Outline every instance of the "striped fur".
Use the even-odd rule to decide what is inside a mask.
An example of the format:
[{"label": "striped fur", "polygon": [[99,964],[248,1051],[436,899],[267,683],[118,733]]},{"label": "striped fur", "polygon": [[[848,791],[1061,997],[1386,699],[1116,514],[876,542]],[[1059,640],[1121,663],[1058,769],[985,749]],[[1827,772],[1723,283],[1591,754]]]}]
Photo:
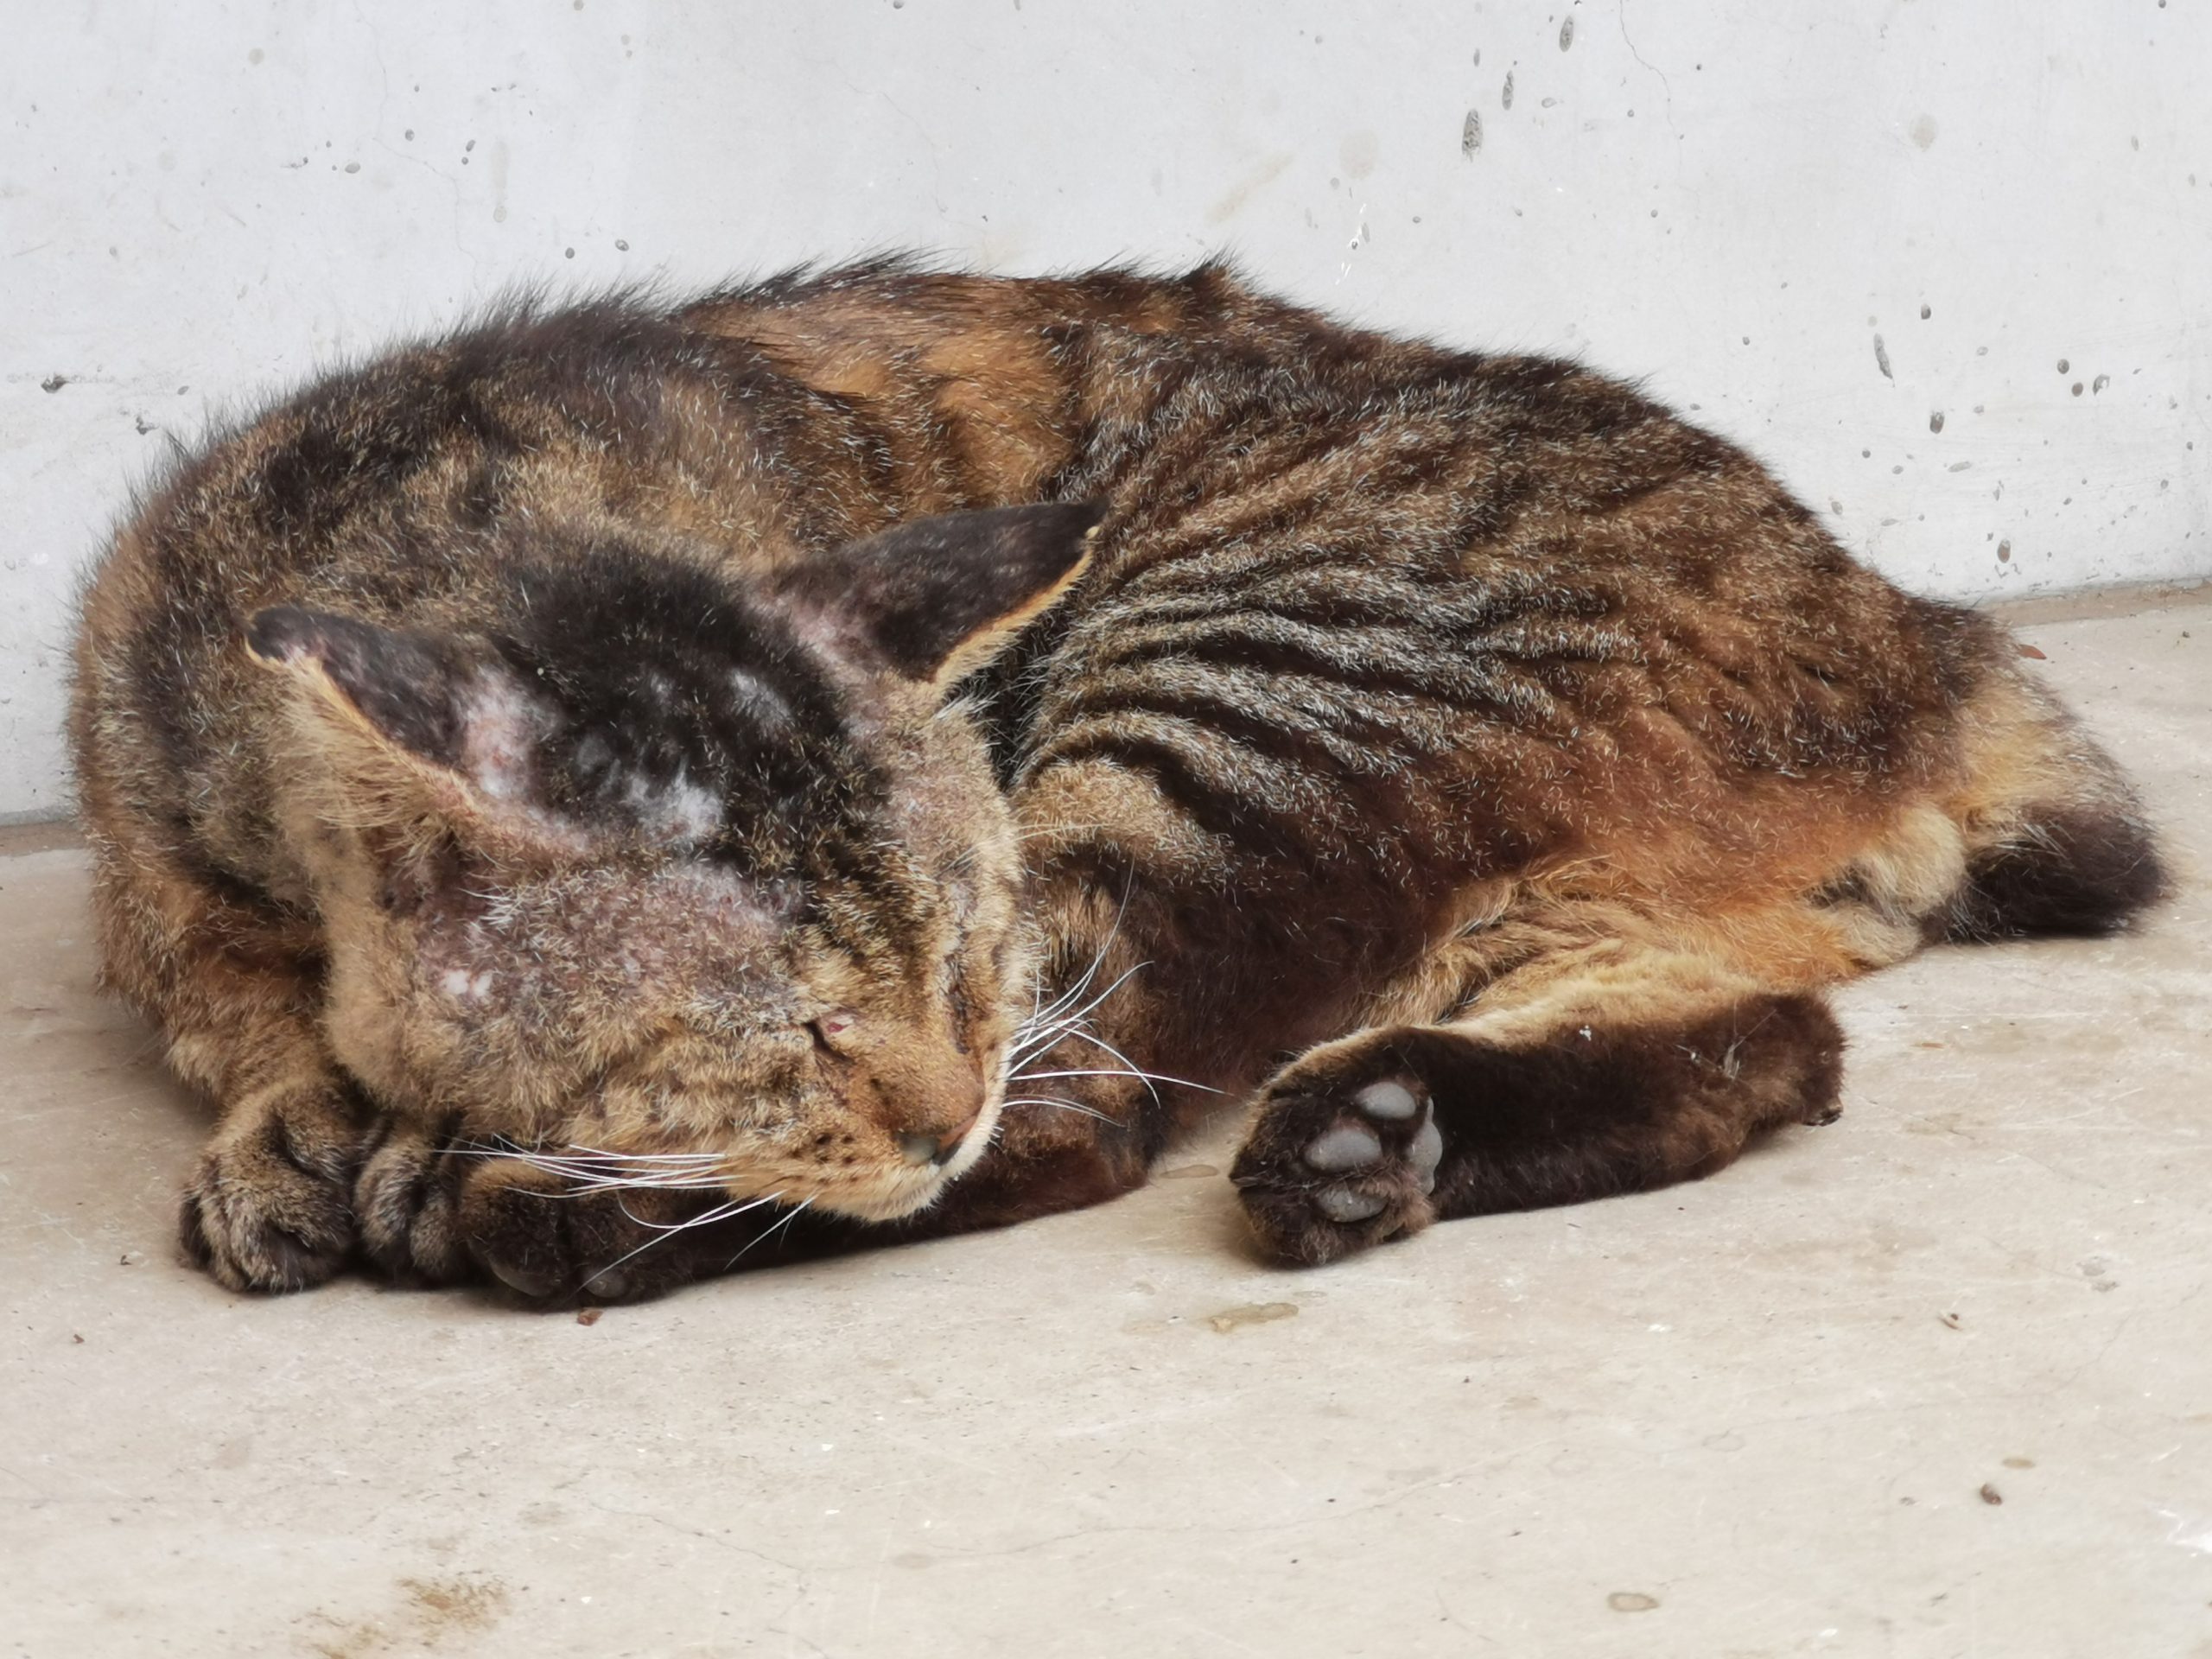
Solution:
[{"label": "striped fur", "polygon": [[779,1248],[994,1225],[1123,1192],[1211,1099],[1250,1097],[1254,1129],[1234,1173],[1264,1249],[1318,1262],[1447,1217],[1643,1187],[1717,1167],[1764,1128],[1833,1114],[1840,1044],[1821,991],[1938,938],[2117,926],[2160,891],[2154,846],[2123,780],[1980,616],[1906,595],[1855,563],[1746,454],[1574,365],[1479,355],[1352,330],[1254,292],[1225,270],[1017,282],[875,264],[734,289],[672,308],[640,298],[506,315],[339,374],[216,439],[143,502],[86,592],[72,726],[109,978],[163,1027],[175,1063],[224,1113],[186,1200],[187,1243],[226,1283],[267,1289],[313,1282],[362,1249],[393,1272],[443,1280],[489,1269],[531,1294],[637,1294],[715,1268],[776,1224]]}]

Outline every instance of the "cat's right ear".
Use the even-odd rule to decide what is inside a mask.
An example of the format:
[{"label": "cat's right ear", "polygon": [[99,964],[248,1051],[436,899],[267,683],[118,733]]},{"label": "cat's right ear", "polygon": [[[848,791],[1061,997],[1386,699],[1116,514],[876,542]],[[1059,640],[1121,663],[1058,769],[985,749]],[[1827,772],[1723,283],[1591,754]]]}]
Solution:
[{"label": "cat's right ear", "polygon": [[256,613],[247,628],[246,646],[256,661],[291,676],[301,695],[299,705],[321,747],[360,786],[414,784],[429,804],[482,817],[521,804],[535,795],[536,753],[550,723],[550,713],[505,665],[466,641],[420,630],[391,628],[338,613],[281,605]]}]

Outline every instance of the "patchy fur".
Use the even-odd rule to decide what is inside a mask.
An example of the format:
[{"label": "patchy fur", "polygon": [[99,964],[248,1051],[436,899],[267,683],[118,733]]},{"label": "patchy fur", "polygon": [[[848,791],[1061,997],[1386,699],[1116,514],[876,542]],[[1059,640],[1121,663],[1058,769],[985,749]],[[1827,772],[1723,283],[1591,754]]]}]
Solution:
[{"label": "patchy fur", "polygon": [[2161,892],[2155,844],[2118,772],[1977,614],[1908,596],[1856,563],[1746,454],[1573,364],[1478,354],[1356,331],[1253,291],[1224,270],[1016,282],[877,264],[734,289],[675,308],[631,300],[506,315],[334,375],[211,442],[140,504],[86,593],[72,728],[108,978],[162,1027],[175,1067],[224,1114],[186,1196],[187,1247],[234,1287],[311,1284],[361,1252],[393,1274],[437,1281],[490,1272],[531,1296],[641,1294],[741,1259],[1009,1222],[1124,1192],[1209,1101],[1256,1101],[1236,1179],[1265,1249],[1317,1262],[1445,1217],[1640,1188],[1717,1168],[1762,1129],[1833,1113],[1840,1046],[1821,990],[1939,939],[2113,928]]}]

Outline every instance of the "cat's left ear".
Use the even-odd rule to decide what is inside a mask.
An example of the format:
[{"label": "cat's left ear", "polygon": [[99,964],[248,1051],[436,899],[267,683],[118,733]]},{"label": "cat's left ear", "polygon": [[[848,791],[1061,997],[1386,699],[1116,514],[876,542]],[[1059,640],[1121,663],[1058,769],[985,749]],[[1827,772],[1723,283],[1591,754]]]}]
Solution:
[{"label": "cat's left ear", "polygon": [[537,750],[551,727],[552,711],[480,642],[416,629],[388,627],[346,615],[282,605],[258,611],[251,620],[245,641],[253,659],[291,676],[313,744],[348,782],[351,810],[382,799],[397,810],[422,804],[483,823],[530,817],[543,792]]},{"label": "cat's left ear", "polygon": [[806,563],[779,581],[779,594],[842,645],[907,680],[944,691],[995,658],[1021,629],[1065,594],[1084,570],[1105,508],[1101,502],[969,511],[913,520]]}]

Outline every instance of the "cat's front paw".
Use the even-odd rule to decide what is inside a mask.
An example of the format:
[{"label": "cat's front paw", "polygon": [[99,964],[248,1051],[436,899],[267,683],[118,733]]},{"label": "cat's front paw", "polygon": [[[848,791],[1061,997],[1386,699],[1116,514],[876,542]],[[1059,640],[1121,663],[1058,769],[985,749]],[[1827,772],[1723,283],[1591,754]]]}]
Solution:
[{"label": "cat's front paw", "polygon": [[477,1276],[459,1225],[460,1192],[468,1164],[451,1147],[449,1136],[409,1123],[393,1123],[371,1148],[356,1177],[352,1202],[365,1255],[388,1276],[401,1284],[442,1285],[463,1281]]},{"label": "cat's front paw", "polygon": [[[397,1281],[414,1283],[495,1282],[535,1306],[640,1300],[725,1268],[778,1218],[770,1205],[738,1206],[716,1193],[636,1187],[594,1190],[533,1165],[526,1159],[456,1143],[451,1137],[408,1127],[391,1133],[364,1163],[354,1196],[364,1248],[372,1262]],[[747,1226],[732,1239],[741,1217]]]},{"label": "cat's front paw", "polygon": [[1376,1075],[1326,1075],[1335,1069],[1296,1066],[1272,1084],[1230,1173],[1262,1249],[1282,1260],[1314,1265],[1423,1228],[1434,1217],[1430,1200],[1444,1148],[1431,1097],[1419,1079],[1395,1069]]},{"label": "cat's front paw", "polygon": [[183,1194],[180,1217],[180,1240],[190,1258],[233,1290],[277,1293],[306,1288],[329,1280],[346,1265],[357,1238],[350,1197],[359,1135],[342,1110],[313,1101],[241,1116],[234,1114],[205,1149]]}]

